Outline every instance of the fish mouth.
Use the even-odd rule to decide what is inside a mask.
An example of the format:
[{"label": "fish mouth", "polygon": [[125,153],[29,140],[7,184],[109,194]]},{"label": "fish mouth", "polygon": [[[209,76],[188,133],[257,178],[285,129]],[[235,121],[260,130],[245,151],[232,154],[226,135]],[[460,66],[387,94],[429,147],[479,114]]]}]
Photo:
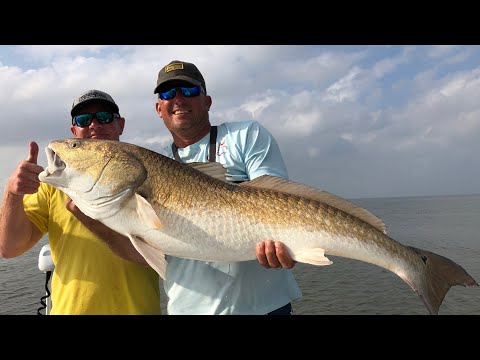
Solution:
[{"label": "fish mouth", "polygon": [[[77,192],[87,193],[92,191],[111,160],[106,161],[96,178],[90,178],[87,180],[76,182],[72,180],[73,175],[78,175],[77,171],[69,167],[53,149],[49,144],[45,149],[47,160],[47,166],[38,176],[39,180],[49,184],[65,192],[72,194],[72,195]],[[69,188],[67,192],[67,188]]]},{"label": "fish mouth", "polygon": [[53,176],[59,176],[62,171],[66,168],[66,164],[65,163],[55,152],[55,151],[48,146],[45,149],[48,164],[47,166],[42,173],[43,178],[44,177]]}]

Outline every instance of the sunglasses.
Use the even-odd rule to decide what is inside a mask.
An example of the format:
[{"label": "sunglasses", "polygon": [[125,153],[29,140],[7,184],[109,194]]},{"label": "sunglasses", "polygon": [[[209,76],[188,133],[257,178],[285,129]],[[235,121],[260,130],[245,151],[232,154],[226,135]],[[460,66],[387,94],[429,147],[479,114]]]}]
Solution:
[{"label": "sunglasses", "polygon": [[120,115],[112,112],[102,111],[104,112],[90,113],[86,113],[78,115],[72,118],[72,125],[80,127],[85,127],[90,126],[94,117],[101,124],[107,124],[113,122],[114,119],[120,117]]},{"label": "sunglasses", "polygon": [[203,92],[202,88],[199,86],[195,86],[191,87],[176,87],[169,90],[165,92],[159,92],[159,98],[163,100],[170,100],[175,98],[178,89],[179,89],[184,97],[194,97],[198,96],[201,92]]}]

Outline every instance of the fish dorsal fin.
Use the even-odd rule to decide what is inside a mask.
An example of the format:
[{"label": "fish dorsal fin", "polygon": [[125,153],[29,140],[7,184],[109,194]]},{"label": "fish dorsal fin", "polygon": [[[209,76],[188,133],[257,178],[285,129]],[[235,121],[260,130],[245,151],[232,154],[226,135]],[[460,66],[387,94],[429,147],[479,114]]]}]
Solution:
[{"label": "fish dorsal fin", "polygon": [[319,201],[348,213],[366,222],[386,234],[387,233],[386,226],[383,221],[371,212],[352,203],[340,197],[322,190],[318,189],[299,183],[273,176],[268,175],[264,175],[250,181],[241,183],[240,186],[252,187],[270,189]]},{"label": "fish dorsal fin", "polygon": [[217,162],[194,162],[190,163],[186,163],[186,166],[187,165],[210,176],[223,181],[226,181],[226,171],[222,164]]}]

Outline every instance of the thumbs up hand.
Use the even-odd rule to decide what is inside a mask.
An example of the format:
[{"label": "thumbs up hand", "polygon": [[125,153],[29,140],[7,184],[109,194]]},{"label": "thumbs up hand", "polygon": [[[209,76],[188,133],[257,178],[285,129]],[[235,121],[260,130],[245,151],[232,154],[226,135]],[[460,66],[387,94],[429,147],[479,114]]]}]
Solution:
[{"label": "thumbs up hand", "polygon": [[37,143],[33,141],[29,143],[29,155],[26,160],[26,162],[37,164],[38,158],[39,148]]},{"label": "thumbs up hand", "polygon": [[20,196],[27,194],[35,193],[38,189],[40,182],[37,176],[43,171],[43,167],[37,165],[39,149],[37,142],[32,141],[29,145],[29,154],[26,160],[22,161],[17,168],[12,174],[8,180],[6,190],[11,193]]}]

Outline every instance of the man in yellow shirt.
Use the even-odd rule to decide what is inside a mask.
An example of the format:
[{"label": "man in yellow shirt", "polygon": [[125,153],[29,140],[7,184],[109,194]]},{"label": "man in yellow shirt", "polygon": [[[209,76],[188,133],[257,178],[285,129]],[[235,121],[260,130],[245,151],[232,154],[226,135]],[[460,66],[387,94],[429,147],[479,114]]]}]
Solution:
[{"label": "man in yellow shirt", "polygon": [[[46,184],[39,182],[38,175],[43,169],[37,162],[39,148],[35,142],[30,142],[29,157],[21,162],[8,180],[4,193],[0,215],[0,257],[9,258],[18,256],[29,250],[47,233],[55,267],[52,278],[52,306],[49,314],[160,314],[160,302],[159,275],[147,265],[139,265],[137,257],[141,256],[135,251],[127,251],[132,245],[129,239],[84,215],[64,193]],[[120,115],[118,106],[110,95],[98,90],[89,90],[74,100],[71,112],[72,119],[71,132],[77,138],[90,138],[114,140],[118,141],[124,129],[125,119]],[[116,255],[117,251],[130,253],[131,259],[125,259]]]}]

